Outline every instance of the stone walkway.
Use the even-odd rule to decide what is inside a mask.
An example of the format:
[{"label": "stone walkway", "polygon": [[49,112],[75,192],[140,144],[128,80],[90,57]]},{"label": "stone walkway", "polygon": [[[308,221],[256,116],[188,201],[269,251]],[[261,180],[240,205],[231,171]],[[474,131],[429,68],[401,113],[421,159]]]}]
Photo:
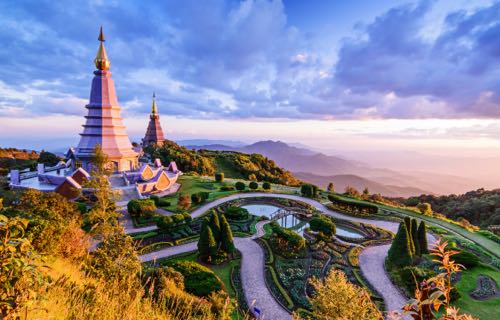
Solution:
[{"label": "stone walkway", "polygon": [[[238,237],[233,239],[236,247],[241,253],[242,257],[241,266],[241,279],[246,301],[249,306],[253,305],[261,310],[261,319],[282,319],[284,320],[291,319],[291,314],[278,303],[276,301],[267,287],[265,281],[265,270],[264,272],[265,258],[264,253],[259,244],[253,240],[264,235],[265,233],[263,226],[271,221],[261,221],[256,224],[256,234],[252,237]],[[197,250],[197,242],[193,242],[185,244],[167,248],[140,256],[140,260],[145,262],[176,255],[181,253],[193,251]]]}]

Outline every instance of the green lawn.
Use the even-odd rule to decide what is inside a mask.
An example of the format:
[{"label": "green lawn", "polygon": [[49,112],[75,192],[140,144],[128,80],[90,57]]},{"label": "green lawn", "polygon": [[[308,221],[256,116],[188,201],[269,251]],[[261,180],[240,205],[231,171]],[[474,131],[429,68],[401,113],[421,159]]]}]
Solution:
[{"label": "green lawn", "polygon": [[469,231],[457,225],[432,217],[424,215],[418,213],[403,209],[386,205],[376,203],[368,202],[361,200],[348,197],[344,197],[340,194],[336,194],[339,196],[354,202],[375,204],[381,209],[392,211],[404,215],[413,217],[419,219],[423,220],[433,225],[435,225],[450,231],[459,235],[477,244],[483,248],[494,257],[500,258],[500,245],[480,234]]},{"label": "green lawn", "polygon": [[500,318],[500,297],[498,297],[484,301],[473,300],[468,293],[476,288],[476,280],[479,274],[487,275],[494,279],[499,286],[500,282],[500,272],[486,265],[481,265],[469,270],[465,270],[462,274],[462,277],[456,286],[462,296],[456,304],[455,304],[462,312],[471,314],[482,320],[496,319]]}]

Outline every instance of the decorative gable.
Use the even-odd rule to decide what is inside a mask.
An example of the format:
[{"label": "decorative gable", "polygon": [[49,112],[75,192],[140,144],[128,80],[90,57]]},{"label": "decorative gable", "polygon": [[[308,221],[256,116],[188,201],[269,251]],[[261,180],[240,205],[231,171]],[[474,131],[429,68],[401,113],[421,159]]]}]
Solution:
[{"label": "decorative gable", "polygon": [[162,171],[156,182],[155,186],[155,190],[158,191],[162,191],[167,190],[171,183],[170,180],[167,175],[164,171]]},{"label": "decorative gable", "polygon": [[148,165],[146,165],[142,168],[141,173],[141,179],[145,181],[148,181],[154,177],[154,173],[150,166]]}]

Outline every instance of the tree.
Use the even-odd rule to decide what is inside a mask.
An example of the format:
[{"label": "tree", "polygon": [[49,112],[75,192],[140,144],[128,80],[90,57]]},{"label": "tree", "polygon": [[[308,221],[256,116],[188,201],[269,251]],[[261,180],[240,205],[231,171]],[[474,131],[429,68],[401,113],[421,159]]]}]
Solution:
[{"label": "tree", "polygon": [[360,195],[359,191],[355,188],[351,186],[346,186],[344,194],[349,196],[352,197],[359,198],[360,196]]},{"label": "tree", "polygon": [[212,231],[214,237],[217,243],[218,242],[220,241],[221,231],[221,225],[220,223],[218,214],[214,211],[213,210],[210,216],[210,227]]},{"label": "tree", "polygon": [[91,255],[88,263],[86,264],[88,273],[94,277],[106,279],[108,281],[116,280],[123,283],[128,283],[128,280],[135,279],[141,270],[141,264],[134,247],[132,238],[122,232],[116,232],[103,240],[95,252]]},{"label": "tree", "polygon": [[154,200],[148,199],[134,199],[129,201],[127,205],[127,209],[130,215],[138,217],[147,216],[151,215],[155,213],[157,208],[156,207]]},{"label": "tree", "polygon": [[209,253],[207,261],[209,261],[209,262],[217,255],[218,247],[217,241],[215,240],[214,236],[210,227],[207,227],[207,241],[208,251]]},{"label": "tree", "polygon": [[327,187],[327,191],[330,193],[334,193],[335,191],[333,182],[330,182]]},{"label": "tree", "polygon": [[220,172],[219,172],[215,174],[215,181],[221,183],[224,181],[224,173]]},{"label": "tree", "polygon": [[109,182],[106,176],[100,175],[89,181],[89,185],[93,190],[92,199],[94,203],[93,207],[87,212],[86,217],[87,222],[91,225],[91,234],[104,237],[117,231],[122,229],[118,222],[119,213],[116,210],[116,202],[115,204],[116,193],[112,190]]},{"label": "tree", "polygon": [[240,181],[238,181],[237,183],[236,181],[235,187],[238,191],[242,191],[245,190],[246,187],[244,183]]},{"label": "tree", "polygon": [[90,160],[92,167],[93,175],[107,175],[111,172],[110,171],[107,167],[109,162],[109,157],[103,152],[102,147],[100,144],[96,144],[94,147],[93,153]]},{"label": "tree", "polygon": [[424,202],[418,204],[417,207],[422,214],[427,215],[432,215],[433,211],[432,210],[431,204]]},{"label": "tree", "polygon": [[301,194],[306,197],[313,198],[317,196],[317,192],[318,190],[317,186],[310,184],[303,184],[301,187]]},{"label": "tree", "polygon": [[221,215],[221,249],[227,253],[232,255],[235,250],[235,248],[232,231],[230,226],[224,215]]},{"label": "tree", "polygon": [[248,180],[253,181],[257,181],[257,179],[256,175],[252,173],[252,175],[251,173],[248,177]]},{"label": "tree", "polygon": [[266,181],[267,182],[263,182],[262,187],[264,190],[271,190],[271,185],[270,183]]},{"label": "tree", "polygon": [[418,234],[418,228],[416,219],[412,219],[411,224],[411,230],[412,242],[414,246],[415,250],[415,255],[417,256],[421,256],[420,241],[419,243]]},{"label": "tree", "polygon": [[42,277],[39,268],[39,257],[24,233],[29,221],[18,217],[10,218],[0,214],[0,319],[17,319],[20,311],[28,301],[34,297],[36,288],[41,284]]},{"label": "tree", "polygon": [[259,186],[257,182],[253,181],[252,180],[249,184],[249,188],[253,190],[254,190],[258,189],[258,185]]},{"label": "tree", "polygon": [[415,255],[415,246],[413,242],[412,231],[412,225],[411,218],[409,217],[405,217],[404,220],[405,225],[407,232],[409,236],[410,250],[412,254],[412,256]]},{"label": "tree", "polygon": [[187,210],[191,205],[191,199],[189,195],[179,194],[178,199],[178,207],[184,210]]},{"label": "tree", "polygon": [[202,231],[197,245],[199,254],[202,259],[204,260],[208,260],[210,253],[209,245],[210,239],[208,238],[213,237],[213,235],[208,223],[205,222],[202,227]]},{"label": "tree", "polygon": [[56,165],[60,160],[61,159],[54,154],[49,152],[43,151],[42,151],[38,159],[38,163],[43,163],[47,165],[52,166]]},{"label": "tree", "polygon": [[370,195],[369,190],[366,186],[363,191],[362,198],[364,199],[368,199]]},{"label": "tree", "polygon": [[410,237],[404,222],[401,222],[399,226],[398,231],[393,241],[389,250],[387,258],[388,268],[391,269],[395,267],[402,267],[411,265],[412,261],[412,253],[410,247]]},{"label": "tree", "polygon": [[421,254],[427,254],[429,253],[428,246],[426,231],[426,225],[424,221],[422,220],[419,225],[418,230],[418,238],[419,246]]},{"label": "tree", "polygon": [[329,273],[325,279],[321,280],[313,277],[310,282],[314,289],[315,295],[310,300],[312,307],[312,313],[314,318],[319,320],[342,319],[350,320],[361,319],[383,319],[382,314],[371,300],[370,295],[365,289],[357,286],[349,282],[346,276],[342,271],[333,269]]}]

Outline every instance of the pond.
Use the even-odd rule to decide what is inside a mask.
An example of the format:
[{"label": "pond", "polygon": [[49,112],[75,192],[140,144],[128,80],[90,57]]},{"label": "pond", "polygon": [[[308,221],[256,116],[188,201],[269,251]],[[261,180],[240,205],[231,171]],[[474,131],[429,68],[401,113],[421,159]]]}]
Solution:
[{"label": "pond", "polygon": [[[279,219],[276,221],[280,226],[291,229],[302,235],[305,228],[309,227],[309,223],[305,221],[299,219],[292,215]],[[269,218],[274,213],[281,208],[272,205],[262,204],[251,204],[249,205],[245,205],[240,207],[247,209],[251,214],[258,216],[265,216]],[[363,236],[355,231],[343,227],[337,226],[336,229],[336,234],[342,236],[353,238],[363,238]]]}]

